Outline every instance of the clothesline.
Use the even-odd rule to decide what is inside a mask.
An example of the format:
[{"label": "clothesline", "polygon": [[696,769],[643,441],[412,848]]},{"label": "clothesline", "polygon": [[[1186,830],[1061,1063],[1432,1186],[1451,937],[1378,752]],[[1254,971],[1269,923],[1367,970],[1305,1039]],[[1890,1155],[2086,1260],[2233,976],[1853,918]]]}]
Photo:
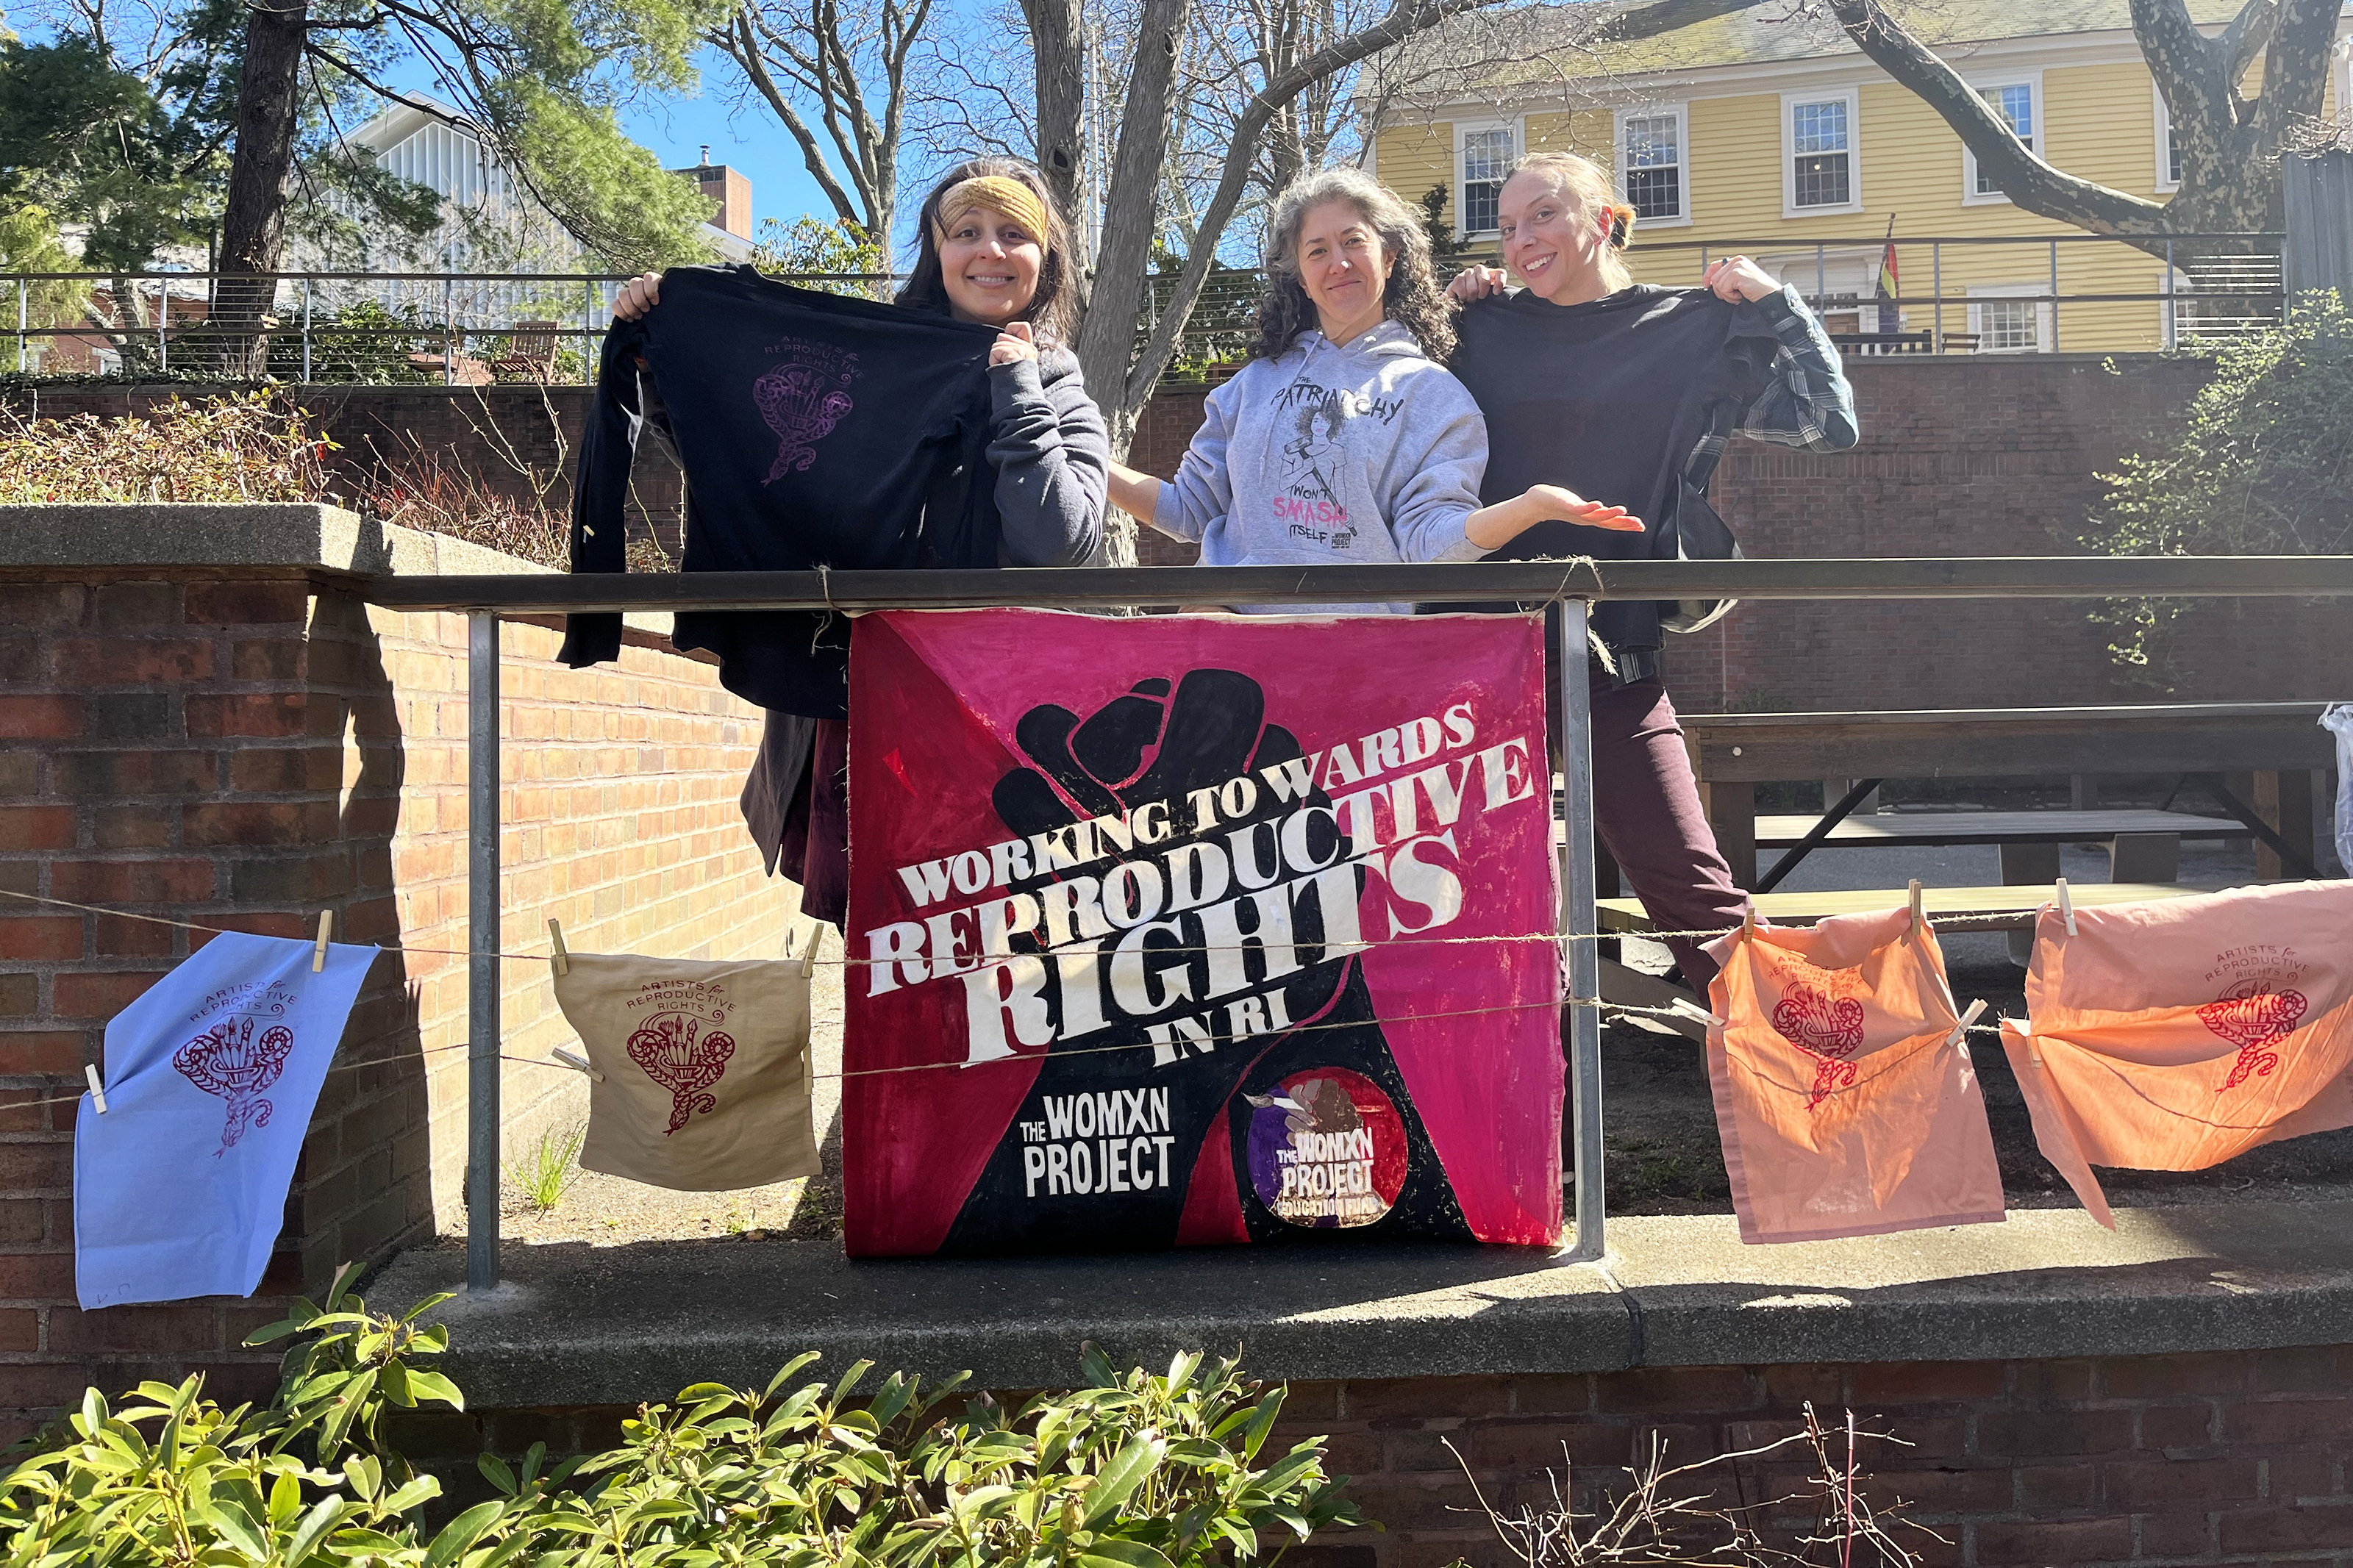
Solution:
[{"label": "clothesline", "polygon": [[[1547,943],[1634,939],[1656,942],[1673,940],[1710,941],[1743,929],[1737,926],[1672,931],[1548,931],[1447,937],[1391,937],[1366,944],[1385,947],[1478,945],[1499,943]],[[0,889],[1,897],[214,934],[227,934],[235,929],[103,908],[55,898]],[[349,945],[375,945],[379,951],[546,963],[553,957],[553,947],[521,951],[458,949],[379,942]],[[2010,921],[2040,910],[2042,903],[2007,910],[1928,919],[1933,927],[1950,929],[1987,922]],[[1149,951],[1155,955],[1263,951],[1266,942],[1220,944],[1155,945]],[[892,964],[906,961],[892,958],[858,957],[846,954],[814,959],[816,965],[849,968]]]},{"label": "clothesline", "polygon": [[[1565,997],[1558,1000],[1377,1018],[1376,1024],[1417,1022],[1542,1009],[1585,1006],[1612,1016],[1643,1016],[1690,1023],[1704,1016],[1696,1007],[1687,1011],[1595,999]],[[910,1064],[889,1068],[810,1073],[811,1080],[831,1081],[937,1070],[963,1070],[1001,1063],[1035,1062],[1045,1058],[1038,1056],[1013,1056],[976,1062],[954,1061]],[[419,1049],[415,1052],[340,1063],[328,1069],[330,1075],[399,1064],[410,1059],[470,1049],[468,1042]],[[1151,1040],[1045,1053],[1056,1058],[1163,1047]],[[36,1100],[0,1102],[0,1110],[16,1110],[78,1102],[85,1093],[78,1092]],[[519,1056],[501,1052],[500,1060],[570,1072],[581,1072],[579,1066],[554,1058]],[[1295,1034],[1365,1026],[1359,1020],[1335,1024],[1302,1024],[1283,1032]],[[1966,1026],[1966,1033],[1999,1036],[1999,1025]]]}]

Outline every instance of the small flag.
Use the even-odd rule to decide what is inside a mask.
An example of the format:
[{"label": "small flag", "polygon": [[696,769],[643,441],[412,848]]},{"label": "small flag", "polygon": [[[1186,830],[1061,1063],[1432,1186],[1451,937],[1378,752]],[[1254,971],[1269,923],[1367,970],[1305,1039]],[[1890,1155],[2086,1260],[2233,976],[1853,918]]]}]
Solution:
[{"label": "small flag", "polygon": [[[1892,237],[1895,220],[1892,215],[1875,288],[1875,297],[1892,302],[1901,296],[1897,255]],[[1878,309],[1879,331],[1882,334],[1894,335],[1901,331],[1901,308],[1893,303],[1882,303]]]}]

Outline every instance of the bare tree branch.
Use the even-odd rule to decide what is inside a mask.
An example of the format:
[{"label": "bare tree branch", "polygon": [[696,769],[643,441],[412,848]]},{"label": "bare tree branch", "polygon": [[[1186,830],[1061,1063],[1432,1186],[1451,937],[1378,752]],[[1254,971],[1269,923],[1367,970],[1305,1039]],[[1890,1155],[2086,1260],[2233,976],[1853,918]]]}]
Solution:
[{"label": "bare tree branch", "polygon": [[2255,58],[2272,42],[2279,17],[2278,0],[2249,0],[2215,44],[2215,52],[2221,57],[2224,77],[2233,93]]},{"label": "bare tree branch", "polygon": [[[2165,225],[2165,205],[2065,174],[2032,153],[1962,76],[1904,28],[1878,0],[1831,0],[1830,10],[1848,35],[1875,64],[1933,108],[1958,134],[1977,158],[1982,174],[2020,208],[2103,233],[2137,235],[2158,233]],[[2137,20],[2143,10],[2167,6],[2179,11],[2182,0],[2132,0]]]},{"label": "bare tree branch", "polygon": [[1177,336],[1198,301],[1215,258],[1215,247],[1241,199],[1256,153],[1258,138],[1275,113],[1315,81],[1332,76],[1452,16],[1500,2],[1496,0],[1401,0],[1378,22],[1335,41],[1298,62],[1254,96],[1239,120],[1221,168],[1217,188],[1200,220],[1200,233],[1174,287],[1171,298],[1119,389],[1118,403],[1123,414],[1141,405],[1175,353]]}]

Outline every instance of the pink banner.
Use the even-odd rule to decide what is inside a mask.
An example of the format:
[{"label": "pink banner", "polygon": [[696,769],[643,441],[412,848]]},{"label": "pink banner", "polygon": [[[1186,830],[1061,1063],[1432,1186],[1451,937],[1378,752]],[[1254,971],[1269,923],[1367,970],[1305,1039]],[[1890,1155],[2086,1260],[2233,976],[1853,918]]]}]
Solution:
[{"label": "pink banner", "polygon": [[1012,609],[862,616],[852,638],[845,1149],[847,1242],[853,1255],[1107,1248],[1401,1234],[1549,1246],[1561,1231],[1559,983],[1540,621],[1511,616],[1280,621],[1204,616],[1118,619]]}]

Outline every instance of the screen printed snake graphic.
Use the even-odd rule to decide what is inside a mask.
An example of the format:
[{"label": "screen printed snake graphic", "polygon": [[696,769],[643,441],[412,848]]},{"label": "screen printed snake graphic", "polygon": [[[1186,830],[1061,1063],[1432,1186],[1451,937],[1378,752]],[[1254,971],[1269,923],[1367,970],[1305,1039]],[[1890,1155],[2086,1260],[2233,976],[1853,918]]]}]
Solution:
[{"label": "screen printed snake graphic", "polygon": [[763,418],[778,438],[778,450],[763,483],[773,483],[788,475],[807,470],[816,461],[816,444],[830,433],[854,405],[846,388],[858,375],[855,354],[842,353],[828,363],[807,358],[788,359],[757,378],[752,395]]},{"label": "screen printed snake graphic", "polygon": [[279,1079],[294,1043],[293,1030],[282,1024],[271,1024],[256,1033],[256,1020],[248,1016],[221,1020],[203,1034],[181,1046],[173,1058],[174,1068],[199,1089],[227,1100],[227,1118],[216,1158],[237,1144],[248,1128],[269,1126],[274,1107],[263,1095]]}]

